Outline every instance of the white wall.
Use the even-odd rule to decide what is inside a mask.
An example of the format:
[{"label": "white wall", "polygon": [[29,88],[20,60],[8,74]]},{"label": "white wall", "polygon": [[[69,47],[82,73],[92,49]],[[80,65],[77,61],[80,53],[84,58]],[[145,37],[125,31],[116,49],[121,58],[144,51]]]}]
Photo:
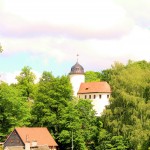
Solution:
[{"label": "white wall", "polygon": [[79,89],[80,85],[80,84],[85,82],[85,78],[84,74],[71,74],[70,77],[70,81],[73,87],[74,95],[75,96],[77,96],[77,93]]},{"label": "white wall", "polygon": [[[79,94],[78,97],[80,98],[87,99],[91,99],[92,100],[93,108],[96,112],[97,113],[96,116],[100,116],[103,111],[104,110],[106,105],[110,105],[109,104],[110,93],[91,93],[87,94]],[[94,97],[95,94],[95,99]],[[101,94],[101,98],[100,96]]]}]

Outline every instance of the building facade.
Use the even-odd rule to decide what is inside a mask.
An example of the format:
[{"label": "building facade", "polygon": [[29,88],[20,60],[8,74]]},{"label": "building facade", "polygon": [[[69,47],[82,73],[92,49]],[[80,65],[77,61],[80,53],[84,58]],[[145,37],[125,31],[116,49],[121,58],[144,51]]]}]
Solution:
[{"label": "building facade", "polygon": [[99,82],[85,82],[84,68],[77,62],[74,66],[73,65],[69,74],[70,80],[70,81],[72,85],[74,93],[74,96],[84,99],[88,99],[92,100],[93,108],[96,112],[96,115],[99,116],[100,116],[103,111],[104,110],[106,105],[109,105],[109,99],[111,95],[111,90],[110,85],[106,82],[105,81]]},{"label": "building facade", "polygon": [[47,128],[43,127],[29,127],[31,128],[25,127],[21,127],[23,128],[15,128],[8,137],[4,143],[4,150],[38,150],[56,150],[58,149],[58,145],[55,141],[51,134],[49,132]]}]

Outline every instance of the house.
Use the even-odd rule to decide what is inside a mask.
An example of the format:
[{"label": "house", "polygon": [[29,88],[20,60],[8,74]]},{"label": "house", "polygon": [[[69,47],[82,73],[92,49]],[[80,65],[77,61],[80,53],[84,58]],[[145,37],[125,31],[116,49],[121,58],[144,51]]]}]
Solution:
[{"label": "house", "polygon": [[58,146],[57,144],[50,133],[49,132],[47,128],[43,127],[29,127],[31,128],[25,127],[21,127],[23,128],[15,128],[8,137],[4,143],[4,150],[57,150]]},{"label": "house", "polygon": [[72,84],[74,95],[75,96],[79,98],[87,99],[91,99],[92,100],[93,108],[96,112],[96,115],[99,116],[100,116],[103,111],[104,110],[106,105],[109,105],[109,99],[111,94],[111,90],[110,85],[106,82],[105,81],[99,82],[86,82],[85,84],[85,80],[84,69],[77,61],[76,64],[71,67],[71,70],[69,74],[71,84]]}]

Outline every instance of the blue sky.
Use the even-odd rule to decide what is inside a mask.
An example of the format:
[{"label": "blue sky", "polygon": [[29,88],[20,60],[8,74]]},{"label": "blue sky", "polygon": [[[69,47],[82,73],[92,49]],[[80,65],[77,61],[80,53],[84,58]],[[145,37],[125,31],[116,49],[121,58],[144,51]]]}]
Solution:
[{"label": "blue sky", "polygon": [[25,66],[30,66],[37,75],[38,77],[44,71],[51,71],[56,76],[64,75],[69,73],[71,66],[75,64],[77,59],[76,56],[78,52],[79,55],[79,63],[87,70],[99,71],[110,68],[114,61],[125,63],[130,59],[135,61],[142,60],[149,61],[150,57],[150,0],[134,0],[130,1],[124,0],[91,0],[93,1],[79,0],[74,1],[66,0],[61,1],[59,0],[21,0],[0,0],[0,16],[1,20],[0,25],[0,42],[4,50],[0,55],[0,68],[1,80],[8,82],[14,82],[14,78],[21,70]]}]

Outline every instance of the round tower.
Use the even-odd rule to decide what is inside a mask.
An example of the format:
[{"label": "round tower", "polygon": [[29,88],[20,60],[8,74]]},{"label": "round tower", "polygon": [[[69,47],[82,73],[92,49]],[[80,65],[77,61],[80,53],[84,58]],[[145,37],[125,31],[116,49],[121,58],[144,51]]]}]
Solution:
[{"label": "round tower", "polygon": [[73,88],[74,96],[77,96],[78,91],[81,83],[84,83],[85,81],[84,69],[78,62],[77,60],[77,62],[73,67],[72,65],[71,70],[69,74],[70,80],[71,83]]}]

